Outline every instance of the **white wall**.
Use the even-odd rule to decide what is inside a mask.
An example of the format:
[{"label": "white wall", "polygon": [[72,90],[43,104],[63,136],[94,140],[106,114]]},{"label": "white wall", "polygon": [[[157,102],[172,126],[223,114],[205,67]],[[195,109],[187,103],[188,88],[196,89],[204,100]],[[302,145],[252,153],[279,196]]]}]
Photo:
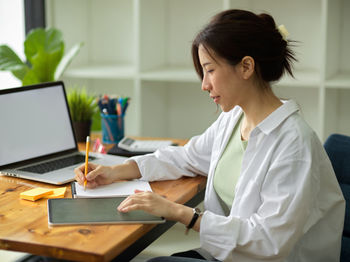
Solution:
[{"label": "white wall", "polygon": [[[17,54],[22,59],[24,59],[24,49],[23,44],[25,37],[24,14],[24,0],[0,0],[0,45],[5,44],[11,47]],[[16,78],[9,72],[4,71],[0,71],[0,89],[5,89],[5,88],[21,86],[21,82]]]}]

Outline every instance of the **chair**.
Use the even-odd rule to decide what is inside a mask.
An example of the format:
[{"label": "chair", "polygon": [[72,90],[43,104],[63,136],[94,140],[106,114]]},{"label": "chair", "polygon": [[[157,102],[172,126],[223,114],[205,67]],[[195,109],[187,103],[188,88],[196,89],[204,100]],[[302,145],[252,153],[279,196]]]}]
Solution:
[{"label": "chair", "polygon": [[346,206],[344,226],[342,241],[341,253],[341,257],[340,262],[350,261],[350,136],[348,136],[337,134],[331,134],[327,139],[324,145],[324,147],[329,157],[331,162],[342,191],[346,202]]}]

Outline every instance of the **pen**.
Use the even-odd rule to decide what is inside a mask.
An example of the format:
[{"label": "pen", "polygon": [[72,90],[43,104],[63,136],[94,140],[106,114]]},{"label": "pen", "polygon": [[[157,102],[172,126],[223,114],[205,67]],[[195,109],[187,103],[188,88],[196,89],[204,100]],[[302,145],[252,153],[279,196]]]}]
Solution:
[{"label": "pen", "polygon": [[122,98],[121,104],[122,108],[123,110],[125,106],[128,99],[126,96],[125,98]]},{"label": "pen", "polygon": [[122,110],[122,115],[125,115],[126,110],[129,104],[127,100],[124,107]]},{"label": "pen", "polygon": [[129,97],[125,97],[123,101],[122,108],[122,115],[125,115],[125,113],[129,103]]},{"label": "pen", "polygon": [[89,150],[90,142],[90,138],[91,137],[87,136],[86,141],[86,149],[85,164],[85,171],[84,176],[85,174],[84,187],[84,191],[85,191],[87,180],[86,178],[88,170],[88,164]]},{"label": "pen", "polygon": [[118,101],[116,105],[116,110],[117,108],[116,112],[117,110],[117,115],[121,116],[122,112],[121,101],[119,98]]}]

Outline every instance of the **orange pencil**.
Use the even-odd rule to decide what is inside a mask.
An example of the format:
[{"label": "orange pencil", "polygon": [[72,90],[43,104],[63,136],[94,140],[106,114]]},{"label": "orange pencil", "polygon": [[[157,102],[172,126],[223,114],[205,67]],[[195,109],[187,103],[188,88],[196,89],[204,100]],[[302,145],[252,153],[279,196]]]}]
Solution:
[{"label": "orange pencil", "polygon": [[84,187],[84,192],[85,190],[87,181],[86,177],[88,172],[88,166],[89,150],[90,142],[90,138],[91,137],[87,136],[86,141],[86,150],[85,165],[85,171],[84,176],[85,174]]}]

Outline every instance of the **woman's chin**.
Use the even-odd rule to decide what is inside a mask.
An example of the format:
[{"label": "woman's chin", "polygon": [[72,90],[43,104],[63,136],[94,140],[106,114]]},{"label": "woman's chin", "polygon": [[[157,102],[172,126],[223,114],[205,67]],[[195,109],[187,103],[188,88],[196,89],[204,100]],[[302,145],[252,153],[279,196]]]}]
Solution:
[{"label": "woman's chin", "polygon": [[222,111],[224,112],[228,112],[233,109],[233,106],[229,106],[219,105]]}]

